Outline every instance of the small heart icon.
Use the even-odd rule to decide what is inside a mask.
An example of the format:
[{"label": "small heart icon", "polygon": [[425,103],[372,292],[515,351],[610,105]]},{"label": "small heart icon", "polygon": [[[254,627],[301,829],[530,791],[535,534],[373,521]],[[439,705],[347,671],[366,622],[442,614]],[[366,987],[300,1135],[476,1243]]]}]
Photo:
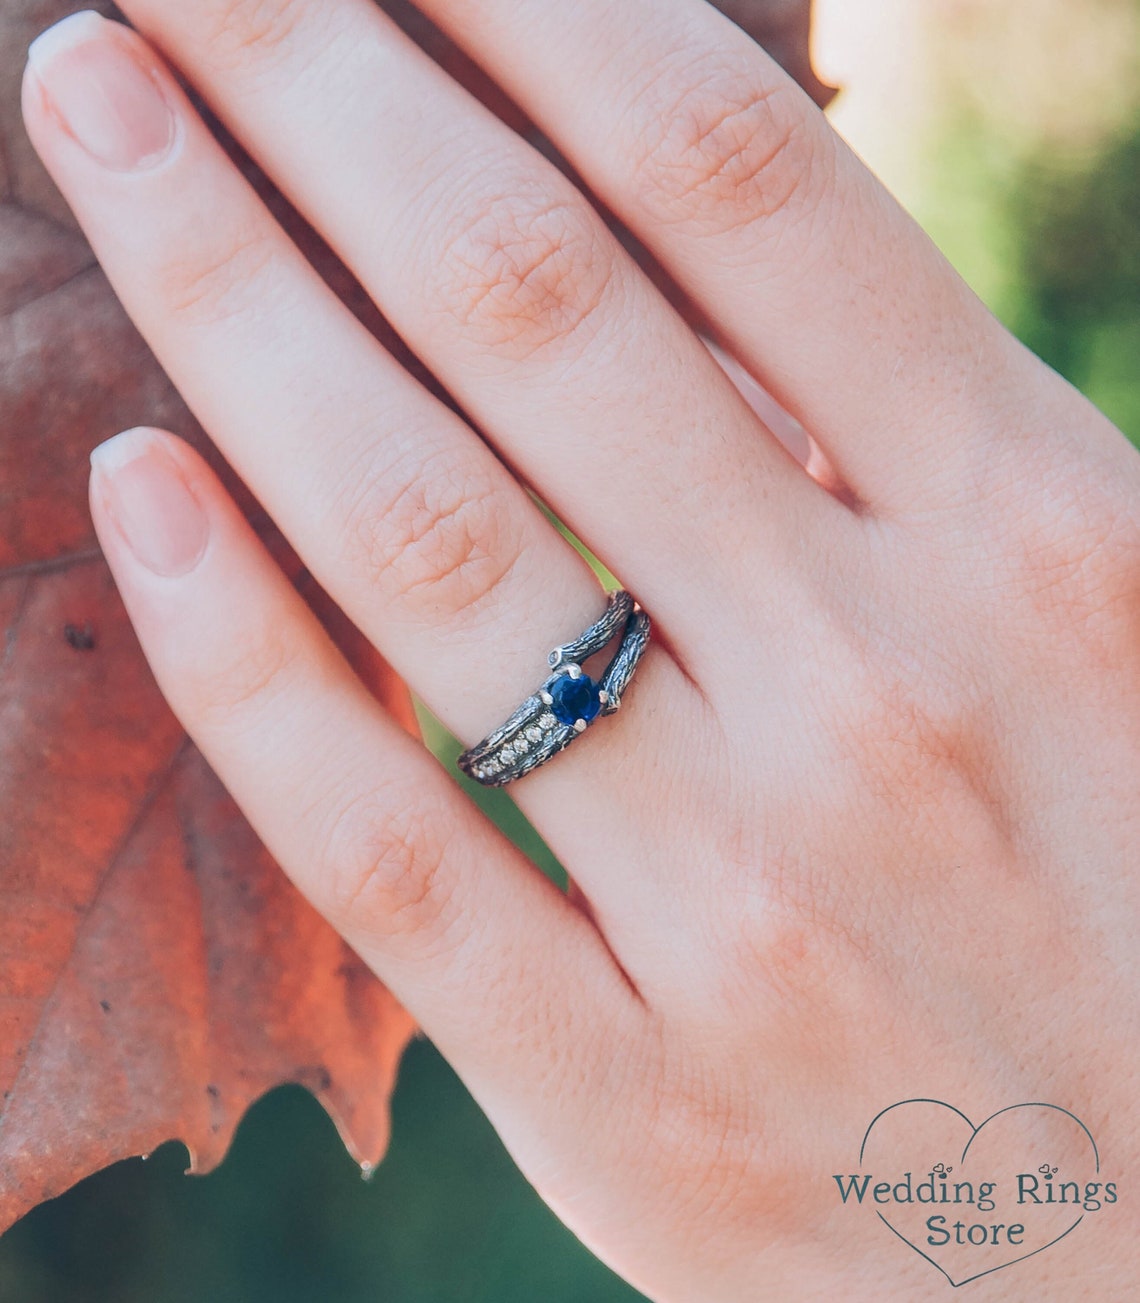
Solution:
[{"label": "small heart icon", "polygon": [[1115,1200],[1115,1190],[1099,1181],[1100,1157],[1090,1131],[1078,1117],[1059,1106],[1036,1102],[1008,1106],[975,1125],[962,1111],[939,1100],[911,1098],[881,1111],[867,1129],[859,1155],[862,1172],[843,1200],[871,1206],[885,1226],[957,1287],[1041,1253],[1075,1230],[1087,1214]]}]

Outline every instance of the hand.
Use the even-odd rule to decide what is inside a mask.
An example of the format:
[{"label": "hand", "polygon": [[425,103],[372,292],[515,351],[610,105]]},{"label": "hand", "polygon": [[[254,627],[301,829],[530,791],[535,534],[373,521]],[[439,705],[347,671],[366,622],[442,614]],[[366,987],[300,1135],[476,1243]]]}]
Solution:
[{"label": "hand", "polygon": [[[791,82],[736,28],[697,0],[424,0],[421,7],[489,68],[712,321],[722,342],[809,430],[831,469],[814,477],[784,448],[569,182],[407,42],[367,0],[123,0],[129,19],[196,84],[341,257],[483,435],[422,389],[324,287],[208,133],[152,47],[123,27],[81,15],[52,30],[33,50],[24,92],[27,128],[131,314],[208,430],[325,587],[420,696],[469,745],[502,721],[544,676],[546,651],[579,635],[604,606],[591,572],[528,496],[528,484],[599,554],[654,617],[655,636],[621,710],[511,790],[576,882],[563,896],[464,799],[450,777],[363,689],[202,461],[170,434],[123,433],[95,454],[90,498],[98,533],[151,664],[172,706],[287,872],[411,1010],[459,1071],[542,1196],[599,1255],[657,1300],[942,1298],[946,1286],[929,1265],[838,1203],[832,1173],[851,1171],[869,1119],[897,1099],[934,1094],[978,1118],[1022,1100],[1050,1100],[1083,1117],[1117,1172],[1140,1157],[1137,1099],[1140,893],[1140,460],[1119,432],[1000,328]],[[1059,1246],[975,1287],[979,1298],[1077,1297],[1093,1272],[1102,1297],[1124,1297],[1136,1275],[1136,1224],[1125,1200]]]}]

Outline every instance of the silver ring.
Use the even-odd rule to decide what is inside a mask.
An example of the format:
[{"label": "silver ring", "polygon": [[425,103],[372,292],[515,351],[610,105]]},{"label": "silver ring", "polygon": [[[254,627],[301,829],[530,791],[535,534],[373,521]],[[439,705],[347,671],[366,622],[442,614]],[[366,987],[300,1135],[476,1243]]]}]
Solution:
[{"label": "silver ring", "polygon": [[[458,768],[484,786],[501,787],[524,776],[566,748],[597,719],[615,713],[650,639],[651,619],[626,590],[611,592],[605,614],[573,642],[554,649],[547,660],[554,673],[496,730],[457,759]],[[584,672],[582,663],[606,647],[621,632],[619,649],[596,683]]]}]

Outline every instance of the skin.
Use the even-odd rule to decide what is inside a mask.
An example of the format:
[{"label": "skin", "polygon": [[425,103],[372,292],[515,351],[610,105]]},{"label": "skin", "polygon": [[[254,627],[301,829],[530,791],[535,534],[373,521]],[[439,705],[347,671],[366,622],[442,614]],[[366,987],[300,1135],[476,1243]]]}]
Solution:
[{"label": "skin", "polygon": [[[710,320],[720,342],[804,425],[823,454],[804,466],[777,439],[570,183],[404,39],[367,0],[123,0],[140,33],[83,17],[39,46],[24,82],[26,127],[131,315],[219,446],[325,586],[407,682],[469,746],[534,689],[549,648],[574,638],[603,608],[597,582],[521,487],[529,483],[652,612],[656,635],[620,710],[512,790],[576,884],[562,896],[462,797],[449,775],[367,695],[199,457],[168,433],[122,434],[95,457],[90,500],[97,531],[151,665],[173,708],[289,875],[409,1008],[458,1070],[541,1195],[594,1251],[654,1300],[945,1298],[946,1280],[871,1220],[839,1205],[831,1173],[853,1171],[860,1138],[880,1109],[915,1095],[947,1100],[978,1120],[1010,1104],[1047,1100],[1082,1117],[1124,1194],[1056,1247],[973,1285],[975,1299],[1125,1297],[1137,1274],[1137,1224],[1125,1191],[1138,1154],[1140,755],[1140,459],[1119,431],[1000,327],[796,87],[736,28],[697,0],[425,0],[421,8],[488,67]],[[178,90],[161,56],[178,65],[335,249],[484,436],[430,396],[350,317],[267,215]],[[105,76],[112,56],[145,71],[157,104],[119,107],[153,146],[141,161],[76,101],[78,78]]]}]

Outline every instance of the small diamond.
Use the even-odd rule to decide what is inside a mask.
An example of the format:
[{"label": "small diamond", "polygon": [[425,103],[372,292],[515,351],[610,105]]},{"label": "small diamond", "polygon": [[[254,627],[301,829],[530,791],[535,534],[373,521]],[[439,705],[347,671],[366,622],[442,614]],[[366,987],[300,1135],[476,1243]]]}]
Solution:
[{"label": "small diamond", "polygon": [[525,736],[521,734],[514,739],[513,746],[516,753],[520,754],[524,754],[529,750],[530,744]]},{"label": "small diamond", "polygon": [[550,713],[544,713],[540,718],[538,722],[540,728],[547,731],[554,728],[557,722],[555,716]]},{"label": "small diamond", "polygon": [[514,761],[516,753],[513,745],[509,744],[503,747],[499,754],[499,758],[502,763],[508,764]]},{"label": "small diamond", "polygon": [[526,737],[532,742],[538,742],[542,740],[543,732],[539,726],[532,725],[526,729]]}]

